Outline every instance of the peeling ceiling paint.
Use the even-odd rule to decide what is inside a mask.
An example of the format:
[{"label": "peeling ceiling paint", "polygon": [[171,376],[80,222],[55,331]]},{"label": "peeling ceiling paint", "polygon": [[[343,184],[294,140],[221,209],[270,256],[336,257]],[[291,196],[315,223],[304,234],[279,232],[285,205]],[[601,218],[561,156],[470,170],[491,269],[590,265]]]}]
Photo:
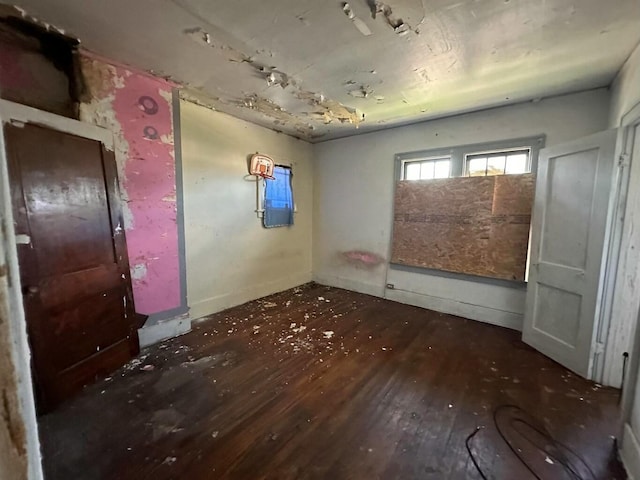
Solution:
[{"label": "peeling ceiling paint", "polygon": [[141,68],[181,84],[183,98],[235,116],[313,142],[426,119],[608,85],[640,38],[640,2],[636,0],[390,0],[352,0],[348,2],[319,2],[315,0],[229,0],[209,2],[198,0],[114,0],[88,3],[82,0],[18,0],[16,4],[28,14],[80,39],[84,47],[102,55]]}]

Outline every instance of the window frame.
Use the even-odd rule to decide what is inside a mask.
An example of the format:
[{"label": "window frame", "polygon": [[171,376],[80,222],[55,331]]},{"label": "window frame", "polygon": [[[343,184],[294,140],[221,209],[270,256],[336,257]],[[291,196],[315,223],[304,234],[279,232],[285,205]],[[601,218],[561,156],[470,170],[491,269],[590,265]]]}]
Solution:
[{"label": "window frame", "polygon": [[434,164],[439,161],[449,161],[449,172],[448,177],[441,177],[428,179],[424,179],[420,178],[413,181],[422,181],[433,180],[443,178],[452,178],[452,161],[451,157],[447,155],[448,156],[439,156],[424,158],[418,158],[410,160],[406,160],[402,162],[402,170],[403,180],[406,176],[407,170],[408,165],[413,164],[434,163]]},{"label": "window frame", "polygon": [[[468,166],[470,157],[487,157],[487,165],[484,176],[494,176],[492,175],[487,175],[488,161],[489,157],[496,157],[503,156],[507,157],[511,154],[517,153],[526,152],[527,156],[526,171],[520,173],[523,174],[532,172],[532,148],[529,146],[523,146],[519,147],[515,147],[507,149],[496,149],[488,151],[465,153],[463,162],[462,177],[470,177]],[[505,172],[501,175],[509,175],[506,171],[506,157],[505,159]]]},{"label": "window frame", "polygon": [[465,157],[479,153],[523,150],[530,149],[529,164],[531,173],[537,172],[539,150],[545,146],[546,136],[542,134],[529,137],[524,137],[481,143],[459,145],[451,147],[422,150],[399,153],[395,155],[395,180],[405,180],[405,164],[415,161],[449,157],[451,161],[450,178],[465,177]]}]

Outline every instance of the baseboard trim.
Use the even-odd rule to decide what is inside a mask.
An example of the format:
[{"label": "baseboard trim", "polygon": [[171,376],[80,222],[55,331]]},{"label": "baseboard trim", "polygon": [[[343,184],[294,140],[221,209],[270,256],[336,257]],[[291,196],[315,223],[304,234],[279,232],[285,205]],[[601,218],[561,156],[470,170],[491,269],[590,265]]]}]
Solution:
[{"label": "baseboard trim", "polygon": [[385,297],[386,299],[424,308],[443,313],[457,316],[519,331],[522,331],[523,325],[523,315],[519,313],[511,312],[473,304],[467,303],[445,298],[432,296],[404,290],[397,290],[387,289]]},{"label": "baseboard trim", "polygon": [[640,444],[629,423],[626,423],[624,427],[622,443],[619,449],[619,455],[623,465],[627,473],[628,480],[640,480]]},{"label": "baseboard trim", "polygon": [[272,282],[262,283],[240,291],[226,293],[197,302],[190,305],[190,318],[194,321],[210,315],[244,303],[308,283],[312,280],[311,272],[306,272],[285,277]]},{"label": "baseboard trim", "polygon": [[339,288],[383,298],[384,296],[384,286],[379,285],[375,285],[331,275],[315,274],[312,280],[319,284]]},{"label": "baseboard trim", "polygon": [[446,298],[438,297],[397,289],[388,289],[384,286],[374,285],[335,276],[318,274],[313,276],[314,281],[321,284],[367,294],[406,304],[482,322],[515,330],[522,331],[524,314],[506,311],[483,306],[466,303]]},{"label": "baseboard trim", "polygon": [[144,348],[171,338],[185,334],[191,331],[192,320],[185,315],[183,316],[167,320],[160,321],[153,325],[146,326],[138,330],[140,348]]}]

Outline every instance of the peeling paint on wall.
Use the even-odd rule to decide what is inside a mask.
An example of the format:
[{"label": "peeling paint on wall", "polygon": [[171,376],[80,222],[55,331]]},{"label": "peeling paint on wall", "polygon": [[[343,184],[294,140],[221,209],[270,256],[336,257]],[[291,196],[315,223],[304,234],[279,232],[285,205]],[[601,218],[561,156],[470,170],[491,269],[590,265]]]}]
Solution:
[{"label": "peeling paint on wall", "polygon": [[81,106],[81,119],[110,129],[114,134],[124,218],[136,311],[148,315],[179,307],[181,303],[179,266],[175,166],[171,94],[172,86],[165,81],[119,66],[112,65],[97,56],[82,52],[81,66],[86,88],[85,97]]}]

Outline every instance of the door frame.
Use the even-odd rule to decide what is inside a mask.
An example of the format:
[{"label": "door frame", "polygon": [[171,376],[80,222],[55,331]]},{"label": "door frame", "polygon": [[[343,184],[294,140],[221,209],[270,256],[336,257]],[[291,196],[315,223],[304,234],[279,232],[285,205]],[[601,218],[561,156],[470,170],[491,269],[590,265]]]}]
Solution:
[{"label": "door frame", "polygon": [[[610,319],[608,334],[606,341],[605,358],[603,376],[603,384],[609,384],[616,382],[613,386],[622,386],[621,408],[622,430],[619,435],[619,439],[624,437],[625,427],[629,422],[636,393],[636,381],[640,367],[640,329],[638,325],[640,321],[640,310],[622,318],[611,318],[611,311],[608,312]],[[627,165],[628,176],[631,172],[631,168],[634,164],[631,136],[632,129],[640,125],[640,101],[624,115],[620,122],[620,132],[619,136],[621,161]],[[615,282],[612,288],[612,298],[616,291],[616,285],[625,270],[625,265],[619,268],[618,261],[608,267],[615,268]],[[626,371],[619,359],[620,352],[628,352]],[[640,158],[635,158],[635,165],[640,170]],[[640,137],[634,140],[640,143]],[[625,212],[625,208],[622,212],[623,220]],[[625,191],[625,201],[628,195]]]},{"label": "door frame", "polygon": [[29,479],[41,480],[43,476],[35,407],[34,393],[30,363],[31,354],[28,342],[26,319],[22,305],[22,299],[12,204],[10,194],[10,186],[7,157],[3,125],[7,123],[15,125],[33,124],[102,143],[107,150],[114,151],[114,141],[112,132],[103,128],[5,100],[0,99],[0,194],[2,198],[2,206],[0,210],[0,255],[0,264],[6,267],[7,281],[0,282],[0,303],[9,315],[9,341],[13,348],[9,352],[17,380],[16,394],[20,409],[20,421],[25,433],[25,446]]},{"label": "door frame", "polygon": [[611,352],[615,349],[615,345],[611,345],[611,326],[616,322],[612,317],[613,305],[624,230],[624,222],[630,175],[630,167],[628,159],[623,156],[628,130],[618,127],[614,156],[615,163],[611,187],[605,236],[605,248],[603,252],[601,267],[599,297],[597,305],[597,314],[592,343],[592,353],[590,361],[591,380],[608,386],[619,387],[619,383],[613,377],[606,375],[606,369],[610,360]]},{"label": "door frame", "polygon": [[[632,216],[633,212],[627,212],[627,203],[630,191],[631,175],[634,162],[632,158],[632,130],[640,124],[640,102],[621,118],[618,128],[618,136],[616,148],[617,174],[614,196],[611,201],[612,216],[609,235],[610,243],[607,255],[603,280],[603,293],[600,314],[600,325],[594,336],[603,345],[602,354],[594,363],[593,380],[608,386],[620,388],[625,380],[623,376],[624,364],[621,353],[626,352],[630,355],[627,359],[626,377],[631,378],[632,363],[636,361],[635,372],[638,370],[637,361],[632,354],[634,342],[638,312],[622,317],[613,317],[614,303],[617,299],[617,292],[625,272],[625,265],[621,265],[624,242],[624,231],[629,219],[627,213]],[[640,157],[634,161],[636,169],[640,169]]]}]

